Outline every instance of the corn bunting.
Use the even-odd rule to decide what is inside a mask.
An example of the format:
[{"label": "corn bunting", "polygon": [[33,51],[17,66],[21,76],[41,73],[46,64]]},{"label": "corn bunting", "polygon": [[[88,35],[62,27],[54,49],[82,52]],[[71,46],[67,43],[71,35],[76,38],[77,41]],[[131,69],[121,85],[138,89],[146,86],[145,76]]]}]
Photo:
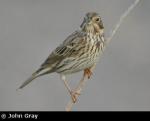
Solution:
[{"label": "corn bunting", "polygon": [[45,61],[36,72],[35,72],[18,88],[21,89],[31,82],[33,80],[38,77],[54,72],[60,74],[61,78],[70,94],[73,101],[75,102],[76,100],[75,96],[77,92],[71,90],[66,80],[66,75],[81,71],[83,70],[84,72],[83,77],[87,76],[89,79],[92,74],[92,69],[96,64],[103,50],[105,42],[104,35],[104,27],[101,18],[98,13],[94,12],[90,12],[86,14],[82,23],[79,30],[76,31],[69,36],[53,51],[52,52]]}]

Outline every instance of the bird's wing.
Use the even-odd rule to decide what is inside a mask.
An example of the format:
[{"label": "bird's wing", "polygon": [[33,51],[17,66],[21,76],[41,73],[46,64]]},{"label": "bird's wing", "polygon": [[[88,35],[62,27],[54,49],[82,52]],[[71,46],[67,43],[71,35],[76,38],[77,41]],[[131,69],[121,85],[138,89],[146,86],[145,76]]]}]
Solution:
[{"label": "bird's wing", "polygon": [[78,46],[82,44],[85,40],[85,33],[84,33],[80,31],[76,31],[73,33],[68,37],[66,38],[68,39],[64,40],[64,42],[57,47],[49,56],[41,66],[42,68],[46,68],[48,66],[54,66],[55,69],[55,66],[59,63],[65,58],[69,57],[72,53],[76,53],[78,50]]},{"label": "bird's wing", "polygon": [[77,53],[79,48],[79,44],[81,48],[82,43],[86,40],[84,38],[85,36],[86,35],[81,32],[75,31],[77,32],[75,32],[68,37],[64,42],[53,51],[41,66],[36,72],[31,75],[31,77],[26,80],[19,88],[20,89],[21,89],[31,82],[33,80],[38,77],[55,71],[57,64],[59,64],[64,58],[68,58],[69,57],[73,54]]}]

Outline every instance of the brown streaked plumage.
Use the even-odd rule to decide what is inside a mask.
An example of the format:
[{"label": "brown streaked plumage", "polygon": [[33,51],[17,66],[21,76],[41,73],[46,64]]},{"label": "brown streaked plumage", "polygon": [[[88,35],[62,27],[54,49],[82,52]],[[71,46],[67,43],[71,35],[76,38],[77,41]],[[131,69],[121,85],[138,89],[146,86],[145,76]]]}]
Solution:
[{"label": "brown streaked plumage", "polygon": [[76,101],[75,96],[76,92],[72,92],[67,82],[66,81],[66,75],[69,74],[81,71],[83,70],[84,72],[84,76],[88,75],[89,79],[92,74],[91,69],[97,62],[99,58],[102,51],[103,51],[105,39],[104,38],[104,27],[101,19],[98,13],[94,12],[88,12],[84,18],[83,22],[80,27],[81,29],[73,33],[61,44],[52,52],[46,60],[36,72],[32,74],[30,78],[25,81],[19,88],[20,89],[24,87],[28,84],[34,79],[40,76],[54,72],[58,73],[61,75],[61,79],[62,79],[74,102]]}]

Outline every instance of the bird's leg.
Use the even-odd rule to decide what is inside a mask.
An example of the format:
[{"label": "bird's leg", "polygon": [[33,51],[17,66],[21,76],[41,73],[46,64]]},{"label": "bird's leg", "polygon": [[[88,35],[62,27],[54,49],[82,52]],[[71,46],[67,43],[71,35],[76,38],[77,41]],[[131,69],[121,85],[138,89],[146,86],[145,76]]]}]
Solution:
[{"label": "bird's leg", "polygon": [[75,90],[76,90],[76,92],[80,95],[80,94],[77,90],[79,90],[79,89],[86,77],[86,75],[89,80],[92,74],[91,68],[88,68],[84,70],[83,76]]},{"label": "bird's leg", "polygon": [[92,72],[89,70],[91,69],[85,69],[84,72],[83,76],[79,83],[75,89],[71,91],[72,99],[73,99],[73,103],[76,103],[77,99],[77,98],[80,94],[82,88],[84,84],[85,77],[87,76],[89,80],[90,76],[91,78]]},{"label": "bird's leg", "polygon": [[76,101],[76,95],[77,93],[71,90],[71,89],[67,81],[65,76],[63,75],[61,75],[61,79],[62,79],[66,88],[71,96],[73,102],[75,103]]},{"label": "bird's leg", "polygon": [[84,85],[84,82],[86,81],[84,81],[86,77],[89,79],[91,78],[89,77],[91,77],[93,73],[91,72],[94,70],[95,66],[95,63],[92,67],[84,69],[84,71],[83,76],[78,85],[75,89],[76,90],[72,91],[72,94],[75,100],[74,104],[77,100],[77,96],[79,96]]},{"label": "bird's leg", "polygon": [[94,70],[95,65],[89,68],[86,68],[84,71],[84,72],[83,76],[78,85],[74,90],[71,90],[71,89],[67,81],[65,76],[63,75],[62,74],[61,78],[63,81],[66,88],[71,96],[73,103],[76,103],[77,99],[78,95],[79,96],[83,86],[84,86],[84,81],[86,77],[87,77],[89,80],[92,74],[93,68]]},{"label": "bird's leg", "polygon": [[78,85],[75,89],[76,90],[71,90],[70,94],[71,92],[71,96],[74,104],[75,102],[76,104],[77,98],[80,94],[81,91],[84,84],[84,81],[86,77],[87,77],[89,80],[92,74],[92,68],[88,68],[84,70],[84,72],[83,76]]}]

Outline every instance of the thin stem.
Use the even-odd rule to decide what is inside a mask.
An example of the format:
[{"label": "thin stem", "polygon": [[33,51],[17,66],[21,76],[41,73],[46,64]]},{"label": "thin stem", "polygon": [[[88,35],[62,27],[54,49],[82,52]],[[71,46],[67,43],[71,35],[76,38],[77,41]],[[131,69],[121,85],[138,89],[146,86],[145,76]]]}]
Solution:
[{"label": "thin stem", "polygon": [[141,0],[134,0],[136,1],[132,4],[131,5],[121,16],[119,20],[115,26],[115,28],[111,31],[110,35],[107,39],[107,43],[109,43],[110,39],[111,41],[112,39],[116,33],[119,29],[120,26],[125,19],[129,14],[130,12],[131,14],[131,12],[137,5]]}]

